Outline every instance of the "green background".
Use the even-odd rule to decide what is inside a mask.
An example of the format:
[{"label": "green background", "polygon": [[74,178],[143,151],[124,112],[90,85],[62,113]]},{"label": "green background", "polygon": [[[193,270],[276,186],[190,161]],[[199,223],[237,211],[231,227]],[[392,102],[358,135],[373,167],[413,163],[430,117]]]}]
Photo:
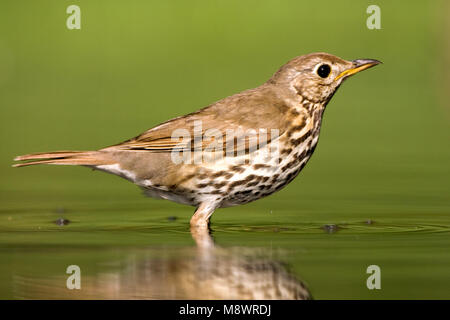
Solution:
[{"label": "green background", "polygon": [[[194,245],[188,230],[188,222],[193,208],[143,197],[137,187],[114,176],[77,167],[39,166],[21,169],[11,168],[13,156],[39,151],[96,149],[123,141],[167,119],[193,111],[229,95],[262,84],[282,65],[293,57],[322,50],[346,59],[371,58],[381,60],[383,64],[350,79],[338,90],[325,113],[320,142],[312,159],[296,180],[279,193],[245,206],[218,210],[211,219],[216,244],[224,248],[239,247],[262,248],[269,253],[283,251],[277,259],[286,263],[295,275],[305,281],[316,299],[347,299],[450,298],[450,150],[449,65],[450,61],[449,4],[443,1],[214,1],[3,1],[0,8],[0,298],[22,298],[26,290],[17,285],[17,278],[29,276],[37,281],[63,275],[68,264],[79,264],[85,273],[95,278],[109,261],[125,262],[131,254],[140,257],[147,247],[158,255]],[[372,264],[380,265],[382,272],[382,290],[366,289],[366,267]],[[66,7],[75,3],[81,7],[81,30],[67,30]],[[376,3],[381,9],[381,30],[368,30],[366,7]],[[327,224],[337,224],[340,230],[330,235],[321,228]],[[61,216],[72,222],[62,228],[52,222]],[[48,291],[39,290],[33,297],[49,297]],[[168,216],[177,216],[177,221],[167,221]]]}]

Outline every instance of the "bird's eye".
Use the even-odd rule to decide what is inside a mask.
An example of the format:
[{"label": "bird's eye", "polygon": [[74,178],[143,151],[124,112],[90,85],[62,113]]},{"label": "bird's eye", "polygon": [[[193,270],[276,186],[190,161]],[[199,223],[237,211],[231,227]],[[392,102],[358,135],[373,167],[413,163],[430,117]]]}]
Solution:
[{"label": "bird's eye", "polygon": [[317,74],[322,78],[327,78],[331,71],[331,67],[327,64],[322,64],[322,66],[321,64],[317,70]]}]

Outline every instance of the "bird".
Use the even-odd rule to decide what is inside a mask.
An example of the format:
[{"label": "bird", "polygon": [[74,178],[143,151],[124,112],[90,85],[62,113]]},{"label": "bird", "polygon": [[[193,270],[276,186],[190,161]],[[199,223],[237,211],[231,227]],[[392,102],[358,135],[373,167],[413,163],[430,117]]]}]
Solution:
[{"label": "bird", "polygon": [[80,165],[117,175],[130,181],[142,188],[147,196],[171,201],[192,206],[196,208],[190,220],[191,227],[209,227],[210,217],[216,209],[242,205],[270,195],[288,185],[305,166],[317,146],[324,111],[328,103],[343,82],[351,76],[381,63],[374,59],[346,60],[324,52],[317,52],[296,57],[286,63],[265,82],[256,88],[246,90],[220,100],[192,113],[174,118],[156,126],[129,140],[94,151],[61,151],[29,154],[16,157],[14,167],[20,167],[41,164],[66,165]]}]

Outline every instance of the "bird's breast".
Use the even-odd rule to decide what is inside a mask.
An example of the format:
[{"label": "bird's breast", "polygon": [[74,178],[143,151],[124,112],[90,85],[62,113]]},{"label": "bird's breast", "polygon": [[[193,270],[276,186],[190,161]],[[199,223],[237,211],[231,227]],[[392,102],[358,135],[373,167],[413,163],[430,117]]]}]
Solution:
[{"label": "bird's breast", "polygon": [[311,113],[307,112],[302,112],[290,119],[290,124],[285,132],[276,140],[271,142],[267,147],[273,150],[278,150],[277,156],[269,161],[258,161],[257,157],[253,159],[251,165],[244,165],[240,167],[242,171],[235,179],[230,179],[224,201],[222,206],[230,206],[250,202],[269,195],[281,189],[289,183],[296,177],[306,164],[310,158],[318,142],[318,138],[320,131],[321,119],[323,110],[317,109]]},{"label": "bird's breast", "polygon": [[[251,153],[238,156],[226,156],[216,161],[188,165],[178,173],[180,181],[170,188],[164,198],[179,202],[195,205],[205,202],[219,201],[222,207],[227,207],[247,203],[269,195],[281,189],[294,179],[307,163],[316,146],[320,129],[321,112],[293,112],[286,130],[279,136]],[[176,195],[177,199],[170,199]]]}]

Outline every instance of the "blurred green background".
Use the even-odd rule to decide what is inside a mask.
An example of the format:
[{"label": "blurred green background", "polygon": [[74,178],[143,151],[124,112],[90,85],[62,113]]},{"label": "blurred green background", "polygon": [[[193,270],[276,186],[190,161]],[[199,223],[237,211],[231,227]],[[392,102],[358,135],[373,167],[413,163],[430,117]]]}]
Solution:
[{"label": "blurred green background", "polygon": [[[123,141],[167,119],[193,111],[222,98],[263,83],[284,63],[295,56],[322,50],[347,59],[376,58],[385,64],[354,77],[344,84],[327,107],[319,145],[312,159],[297,179],[279,193],[247,205],[217,211],[212,220],[215,239],[223,247],[244,246],[286,250],[290,253],[281,258],[307,283],[315,298],[387,298],[450,298],[450,148],[450,85],[449,4],[444,1],[228,1],[15,1],[3,0],[0,7],[0,298],[21,298],[14,280],[26,273],[33,277],[47,279],[58,273],[63,275],[68,264],[82,264],[87,273],[95,276],[102,264],[114,260],[122,261],[135,250],[149,246],[163,251],[173,247],[193,246],[187,225],[193,208],[143,197],[137,187],[114,176],[77,167],[39,166],[21,169],[11,168],[13,156],[39,151],[96,149]],[[382,289],[370,291],[365,286],[366,266],[378,264],[382,270]],[[81,9],[81,30],[67,30],[66,7],[76,3]],[[381,30],[368,30],[366,9],[371,3],[381,7]],[[321,227],[327,224],[339,225],[338,232],[329,234]],[[62,228],[52,222],[61,216],[72,222]],[[176,221],[167,221],[170,216],[178,217]]]}]

